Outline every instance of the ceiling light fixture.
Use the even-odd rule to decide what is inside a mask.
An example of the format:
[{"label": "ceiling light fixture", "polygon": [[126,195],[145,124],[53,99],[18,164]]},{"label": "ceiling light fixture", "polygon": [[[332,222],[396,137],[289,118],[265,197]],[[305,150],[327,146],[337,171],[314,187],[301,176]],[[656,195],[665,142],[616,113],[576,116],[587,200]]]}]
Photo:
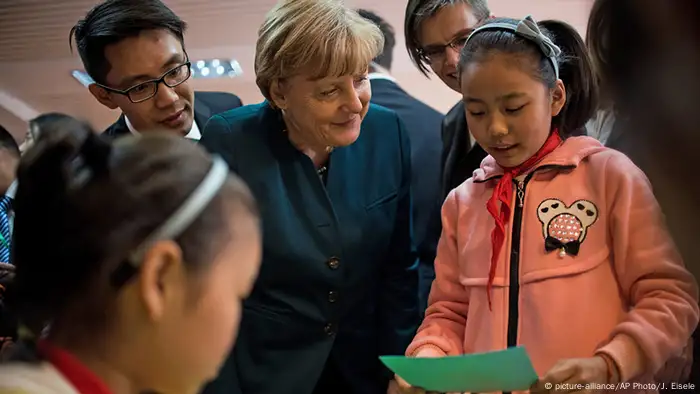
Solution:
[{"label": "ceiling light fixture", "polygon": [[238,61],[231,59],[208,59],[204,60],[199,60],[192,63],[192,78],[223,78],[227,77],[232,78],[240,76],[242,73],[242,69]]}]

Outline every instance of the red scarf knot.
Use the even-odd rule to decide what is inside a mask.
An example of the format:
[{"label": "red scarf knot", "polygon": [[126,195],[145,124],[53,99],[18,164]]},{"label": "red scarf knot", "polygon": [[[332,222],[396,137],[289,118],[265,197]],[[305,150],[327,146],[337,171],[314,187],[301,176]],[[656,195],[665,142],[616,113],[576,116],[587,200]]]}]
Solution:
[{"label": "red scarf knot", "polygon": [[[487,286],[487,294],[489,305],[489,309],[492,310],[491,299],[491,290],[495,275],[500,251],[506,236],[505,229],[511,215],[513,199],[513,180],[519,176],[526,173],[561,144],[562,140],[556,128],[549,136],[543,145],[536,154],[518,166],[510,168],[503,168],[504,174],[498,182],[494,189],[493,193],[487,204],[487,209],[495,221],[495,226],[491,234],[492,248],[492,252],[491,261]],[[497,205],[500,201],[500,211]]]}]

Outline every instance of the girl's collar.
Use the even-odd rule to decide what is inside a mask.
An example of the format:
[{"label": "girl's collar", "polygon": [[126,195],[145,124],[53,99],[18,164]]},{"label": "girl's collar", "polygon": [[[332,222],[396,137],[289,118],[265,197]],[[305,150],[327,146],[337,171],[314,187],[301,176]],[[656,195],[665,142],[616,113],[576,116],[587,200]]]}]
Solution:
[{"label": "girl's collar", "polygon": [[[548,155],[543,158],[532,170],[543,167],[576,167],[589,156],[606,149],[601,143],[592,137],[583,136],[577,137],[569,137],[556,149]],[[480,168],[474,171],[473,178],[474,182],[480,183],[495,178],[502,176],[504,172],[503,168],[498,165],[492,156],[487,156],[482,162]]]},{"label": "girl's collar", "polygon": [[37,346],[40,355],[62,374],[65,379],[81,394],[113,394],[104,382],[94,373],[83,364],[73,355],[67,351],[56,346],[43,339],[38,341]]}]

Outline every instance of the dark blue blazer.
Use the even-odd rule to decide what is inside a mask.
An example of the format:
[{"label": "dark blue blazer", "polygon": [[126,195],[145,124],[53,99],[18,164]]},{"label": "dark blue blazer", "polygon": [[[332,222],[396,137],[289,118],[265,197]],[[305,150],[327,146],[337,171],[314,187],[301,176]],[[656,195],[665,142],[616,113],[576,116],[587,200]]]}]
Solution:
[{"label": "dark blue blazer", "polygon": [[[404,123],[411,142],[412,172],[412,190],[414,222],[414,237],[420,259],[422,272],[432,271],[440,231],[430,231],[434,213],[439,212],[443,201],[441,189],[441,153],[442,149],[441,128],[444,115],[431,107],[410,95],[392,80],[378,78],[371,79],[372,95],[371,102],[395,111]],[[420,285],[421,311],[425,309],[432,281],[434,275],[430,272],[422,276]]]},{"label": "dark blue blazer", "polygon": [[246,181],[259,203],[263,222],[263,260],[259,276],[251,296],[245,301],[242,321],[236,345],[217,379],[204,390],[205,394],[312,394],[323,371],[332,371],[339,393],[385,394],[391,374],[378,360],[379,355],[402,354],[414,335],[418,323],[416,255],[412,245],[410,184],[411,174],[409,141],[402,123],[394,112],[371,104],[357,141],[350,146],[337,148],[331,153],[326,185],[322,183],[311,160],[288,141],[280,113],[265,102],[232,110],[211,118],[200,142],[212,152],[223,157],[234,171]]}]

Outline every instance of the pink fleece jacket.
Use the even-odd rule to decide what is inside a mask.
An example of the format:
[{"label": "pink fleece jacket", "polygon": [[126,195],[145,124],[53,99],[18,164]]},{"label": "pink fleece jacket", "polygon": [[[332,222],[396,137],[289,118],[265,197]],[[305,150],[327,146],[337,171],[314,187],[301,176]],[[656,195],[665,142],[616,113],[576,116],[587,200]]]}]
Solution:
[{"label": "pink fleece jacket", "polygon": [[501,251],[492,291],[492,310],[489,310],[486,288],[489,274],[493,220],[485,208],[502,170],[492,157],[487,157],[471,178],[450,193],[442,209],[443,230],[435,260],[436,278],[432,286],[425,319],[407,352],[411,356],[428,347],[448,355],[493,351],[515,345],[525,345],[538,375],[543,376],[559,359],[589,357],[602,352],[615,360],[624,381],[647,381],[670,357],[680,355],[698,322],[698,288],[693,276],[687,271],[666,230],[661,212],[645,175],[623,154],[605,147],[590,137],[574,137],[567,140],[538,164],[532,172],[517,182],[512,215],[506,230],[507,237]]}]

